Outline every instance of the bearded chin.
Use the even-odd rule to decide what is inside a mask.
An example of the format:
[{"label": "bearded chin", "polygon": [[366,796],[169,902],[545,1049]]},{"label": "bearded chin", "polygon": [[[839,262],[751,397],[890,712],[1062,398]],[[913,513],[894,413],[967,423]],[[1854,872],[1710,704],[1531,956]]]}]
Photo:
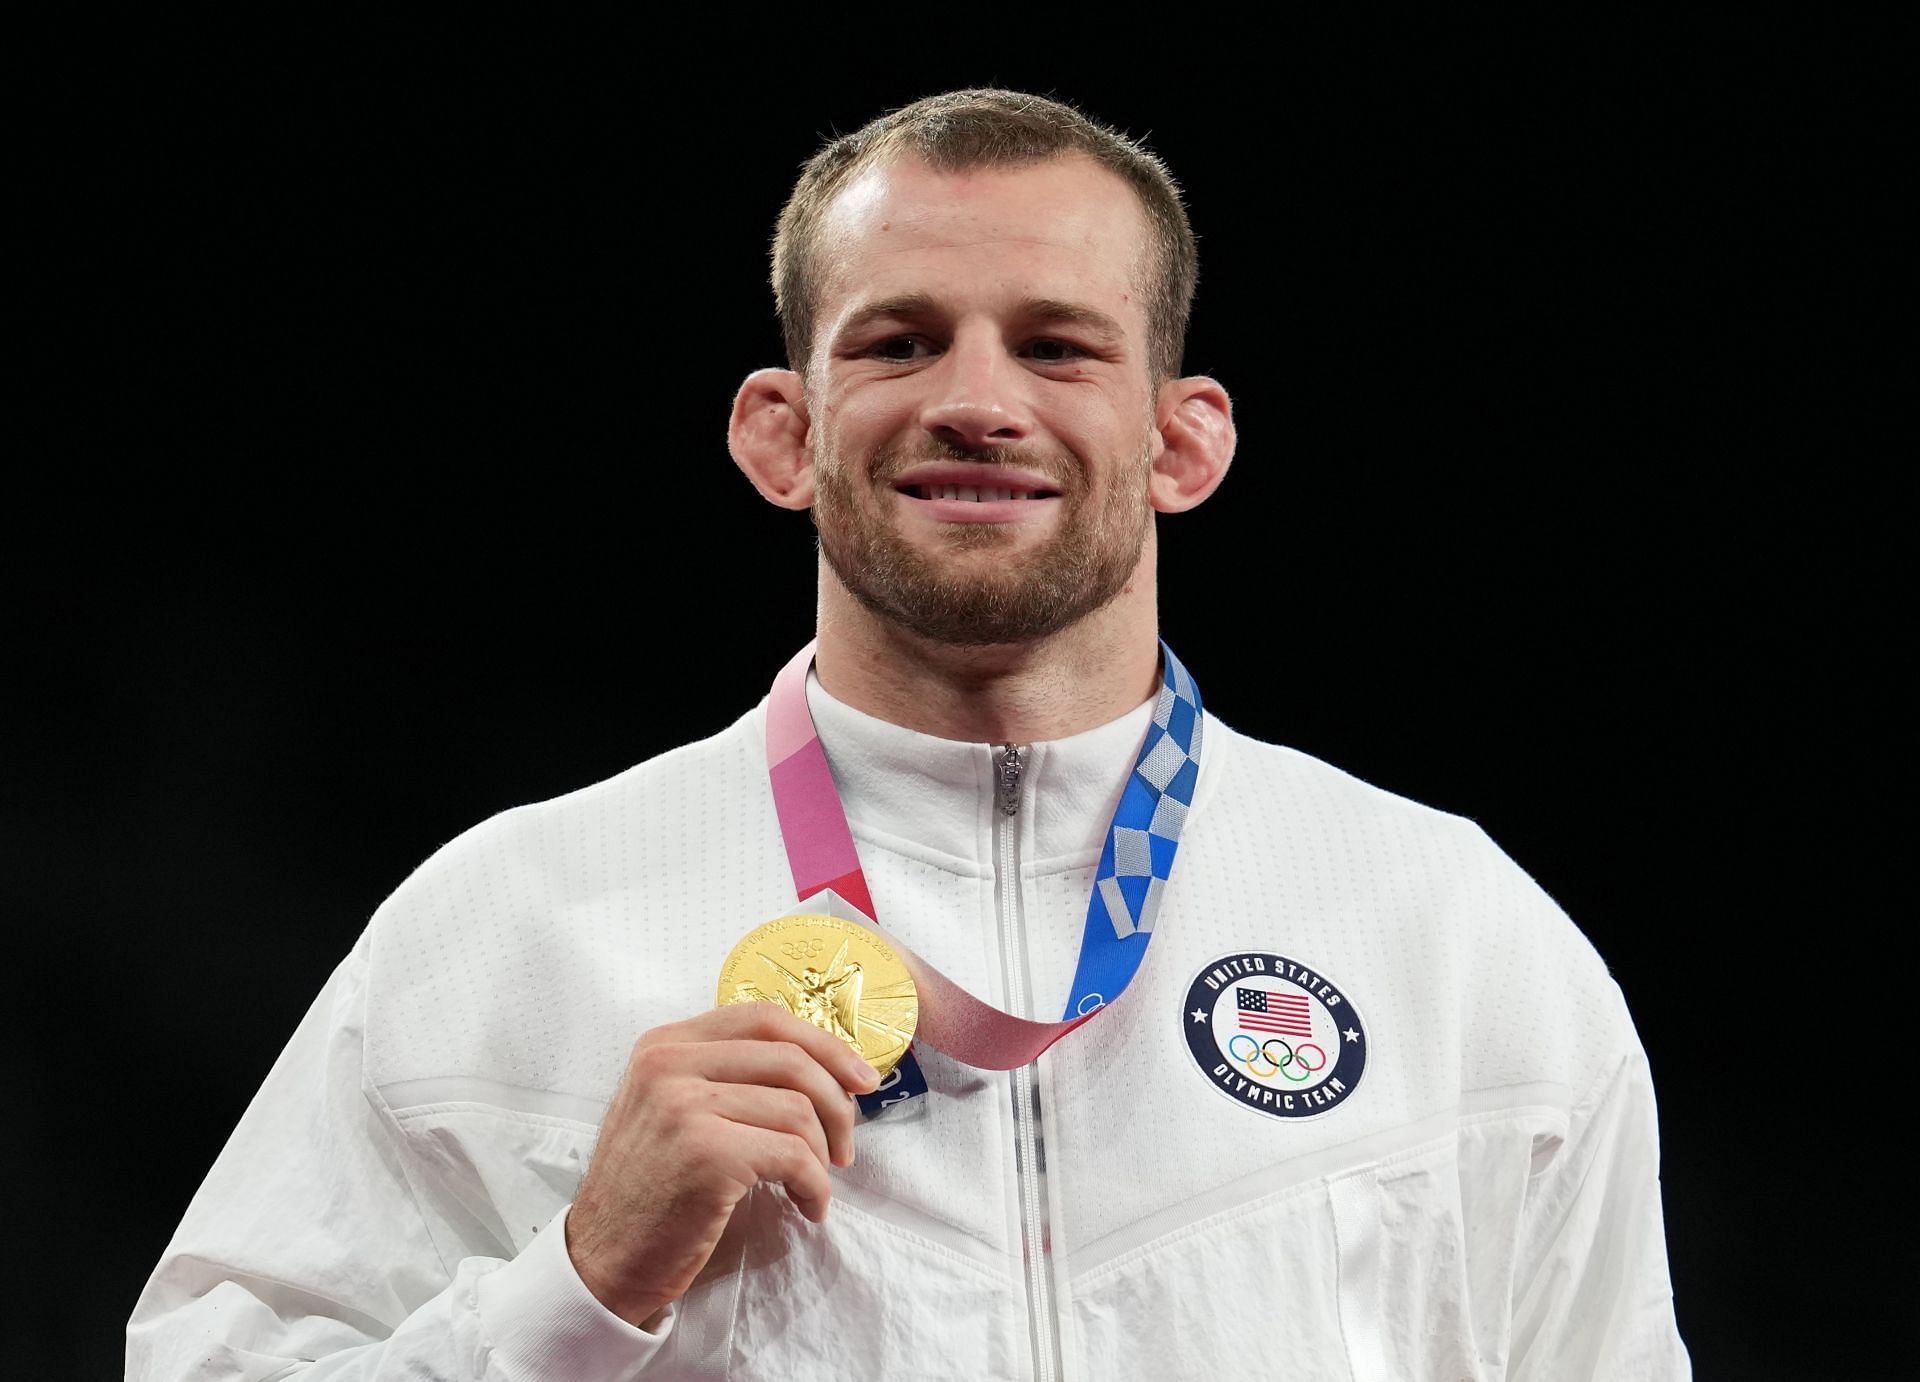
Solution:
[{"label": "bearded chin", "polygon": [[[1118,494],[1099,522],[1077,509],[1062,515],[1059,531],[1042,547],[1013,562],[986,564],[976,573],[961,573],[928,557],[868,516],[845,488],[842,475],[822,476],[814,516],[822,555],[843,586],[870,612],[927,640],[961,647],[1031,642],[1064,630],[1110,602],[1124,587],[1138,564],[1149,520],[1143,497],[1136,510]],[[961,527],[947,539],[955,552],[1006,545],[1006,535],[990,525]]]}]

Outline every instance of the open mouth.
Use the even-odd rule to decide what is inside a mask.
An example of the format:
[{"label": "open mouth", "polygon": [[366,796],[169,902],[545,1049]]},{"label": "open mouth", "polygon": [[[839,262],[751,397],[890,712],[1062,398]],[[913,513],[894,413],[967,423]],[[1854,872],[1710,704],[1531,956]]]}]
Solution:
[{"label": "open mouth", "polygon": [[952,500],[978,502],[1042,499],[1058,497],[1058,491],[1043,488],[1035,489],[975,486],[952,484],[908,484],[896,486],[898,492],[921,500]]}]

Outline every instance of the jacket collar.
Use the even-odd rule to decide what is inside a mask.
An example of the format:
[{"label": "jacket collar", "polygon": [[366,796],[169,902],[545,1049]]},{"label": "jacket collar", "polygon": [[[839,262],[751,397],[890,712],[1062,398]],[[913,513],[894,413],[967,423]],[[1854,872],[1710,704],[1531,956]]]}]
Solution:
[{"label": "jacket collar", "polygon": [[[831,697],[809,672],[807,702],[855,835],[882,842],[899,841],[988,868],[993,862],[996,831],[1005,819],[999,808],[997,765],[1002,746],[940,739],[865,714]],[[1154,701],[1150,698],[1125,716],[1067,738],[1024,746],[1018,829],[1021,861],[1033,868],[1084,867],[1096,859],[1150,723]]]}]

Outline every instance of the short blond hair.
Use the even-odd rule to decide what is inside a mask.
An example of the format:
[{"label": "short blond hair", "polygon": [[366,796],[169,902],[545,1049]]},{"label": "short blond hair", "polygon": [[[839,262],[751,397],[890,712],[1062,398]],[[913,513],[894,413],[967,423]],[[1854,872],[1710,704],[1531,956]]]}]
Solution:
[{"label": "short blond hair", "polygon": [[790,369],[807,375],[824,276],[817,251],[820,224],[833,199],[857,174],[901,156],[915,156],[937,171],[954,172],[985,166],[1018,167],[1076,154],[1087,156],[1128,183],[1146,213],[1152,254],[1145,281],[1150,379],[1157,384],[1178,376],[1197,275],[1197,249],[1177,184],[1162,161],[1136,141],[1055,100],[1002,89],[971,88],[923,98],[828,142],[807,161],[778,221],[772,249],[772,283]]}]

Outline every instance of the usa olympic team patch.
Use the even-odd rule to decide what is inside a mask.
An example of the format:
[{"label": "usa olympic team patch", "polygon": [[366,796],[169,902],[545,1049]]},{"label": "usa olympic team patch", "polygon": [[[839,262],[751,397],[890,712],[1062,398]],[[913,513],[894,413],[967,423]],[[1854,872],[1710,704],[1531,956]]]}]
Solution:
[{"label": "usa olympic team patch", "polygon": [[1181,1024],[1191,1053],[1203,1074],[1226,1096],[1253,1109],[1281,1118],[1307,1118],[1322,1115],[1344,1103],[1358,1086],[1367,1062],[1367,1040],[1363,1023],[1348,996],[1323,975],[1291,959],[1268,952],[1242,952],[1211,962],[1195,977],[1187,993]]}]

